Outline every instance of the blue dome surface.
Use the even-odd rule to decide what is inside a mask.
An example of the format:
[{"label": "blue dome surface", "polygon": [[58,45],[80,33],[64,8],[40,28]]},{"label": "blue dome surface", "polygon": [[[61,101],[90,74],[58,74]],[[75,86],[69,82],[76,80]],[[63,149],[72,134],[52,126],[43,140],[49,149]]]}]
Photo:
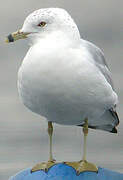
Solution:
[{"label": "blue dome surface", "polygon": [[123,174],[117,172],[111,171],[107,169],[101,168],[98,169],[98,173],[92,172],[84,172],[77,175],[75,170],[71,167],[62,163],[59,163],[59,164],[52,166],[47,173],[43,171],[38,171],[31,173],[31,168],[24,170],[15,175],[16,176],[10,177],[10,179],[8,180],[123,180]]}]

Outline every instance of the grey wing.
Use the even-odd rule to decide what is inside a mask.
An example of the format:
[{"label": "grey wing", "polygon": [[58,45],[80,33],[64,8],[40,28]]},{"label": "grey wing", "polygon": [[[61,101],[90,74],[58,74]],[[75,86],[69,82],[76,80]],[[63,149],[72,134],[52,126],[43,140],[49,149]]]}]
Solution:
[{"label": "grey wing", "polygon": [[105,77],[107,81],[112,87],[112,88],[114,91],[114,87],[113,82],[111,77],[111,73],[107,64],[105,60],[105,58],[103,52],[96,46],[90,42],[83,40],[82,41],[83,45],[87,48],[93,58],[93,60],[95,64],[100,70]]},{"label": "grey wing", "polygon": [[[82,46],[86,47],[89,53],[91,54],[92,58],[92,59],[95,64],[100,70],[106,79],[109,84],[110,84],[113,90],[114,90],[114,87],[111,76],[111,73],[106,62],[102,51],[97,47],[93,44],[87,41],[83,40],[82,41]],[[119,119],[115,109],[116,108],[116,104],[114,104],[114,107],[107,110],[105,112],[102,116],[101,118],[102,122],[104,120],[108,120],[106,121],[110,123],[109,124],[102,126],[88,126],[91,128],[96,129],[100,129],[114,133],[117,133],[116,127],[119,123]]]}]

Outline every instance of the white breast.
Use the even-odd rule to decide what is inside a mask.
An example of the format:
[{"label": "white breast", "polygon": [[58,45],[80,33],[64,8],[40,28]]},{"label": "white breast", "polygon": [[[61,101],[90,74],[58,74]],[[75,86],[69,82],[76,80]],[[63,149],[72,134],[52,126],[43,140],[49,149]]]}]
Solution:
[{"label": "white breast", "polygon": [[83,123],[84,118],[88,117],[90,122],[93,121],[94,124],[98,124],[99,117],[103,114],[105,108],[110,107],[114,102],[115,96],[116,96],[111,87],[101,73],[87,58],[91,58],[85,49],[80,48],[79,50],[73,49],[61,48],[57,47],[58,52],[55,47],[46,48],[41,45],[41,49],[37,48],[38,45],[34,45],[36,46],[31,47],[26,56],[19,70],[18,77],[18,86],[19,94],[24,104],[32,111],[46,117],[49,120],[57,123],[64,124],[69,124],[78,125]]}]

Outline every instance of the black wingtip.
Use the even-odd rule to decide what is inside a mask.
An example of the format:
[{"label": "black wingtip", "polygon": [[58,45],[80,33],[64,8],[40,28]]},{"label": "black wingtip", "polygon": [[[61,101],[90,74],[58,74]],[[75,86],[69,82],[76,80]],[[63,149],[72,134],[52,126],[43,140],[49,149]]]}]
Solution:
[{"label": "black wingtip", "polygon": [[117,130],[115,126],[110,132],[113,133],[117,133]]},{"label": "black wingtip", "polygon": [[109,111],[112,115],[116,121],[115,126],[118,126],[120,122],[117,112],[113,110],[113,109],[112,107]]},{"label": "black wingtip", "polygon": [[109,132],[113,133],[117,133],[117,129],[116,128],[119,124],[120,121],[118,116],[117,112],[112,109],[109,110],[112,115],[116,121],[115,123],[115,127],[113,127],[113,129]]}]

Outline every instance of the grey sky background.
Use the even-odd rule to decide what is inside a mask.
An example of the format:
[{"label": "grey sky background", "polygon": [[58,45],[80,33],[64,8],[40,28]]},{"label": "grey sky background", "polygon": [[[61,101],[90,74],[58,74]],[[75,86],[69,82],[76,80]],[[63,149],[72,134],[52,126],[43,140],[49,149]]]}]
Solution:
[{"label": "grey sky background", "polygon": [[[119,104],[117,109],[120,119],[120,124],[118,128],[119,132],[118,135],[111,134],[101,131],[90,130],[88,138],[88,160],[95,163],[99,166],[118,171],[123,173],[123,97],[123,66],[122,49],[123,35],[122,31],[123,27],[122,21],[123,13],[123,1],[121,0],[113,1],[115,0],[88,0],[84,1],[80,0],[66,0],[36,0],[38,1],[31,0],[27,1],[23,0],[19,1],[15,0],[6,0],[1,1],[0,10],[0,23],[1,21],[0,30],[0,180],[6,180],[10,176],[19,171],[25,168],[31,167],[38,162],[45,161],[48,159],[48,145],[47,124],[45,120],[27,109],[19,100],[16,86],[18,69],[28,49],[27,41],[21,40],[11,44],[5,44],[4,41],[5,36],[21,27],[26,16],[36,9],[51,7],[60,7],[66,9],[74,19],[78,26],[82,37],[92,42],[98,46],[104,51],[107,62],[111,70],[116,91],[119,97]],[[54,129],[53,148],[55,158],[59,161],[71,160],[80,160],[82,155],[82,146],[83,136],[81,136],[81,128],[72,126],[65,126],[55,125]]]}]

